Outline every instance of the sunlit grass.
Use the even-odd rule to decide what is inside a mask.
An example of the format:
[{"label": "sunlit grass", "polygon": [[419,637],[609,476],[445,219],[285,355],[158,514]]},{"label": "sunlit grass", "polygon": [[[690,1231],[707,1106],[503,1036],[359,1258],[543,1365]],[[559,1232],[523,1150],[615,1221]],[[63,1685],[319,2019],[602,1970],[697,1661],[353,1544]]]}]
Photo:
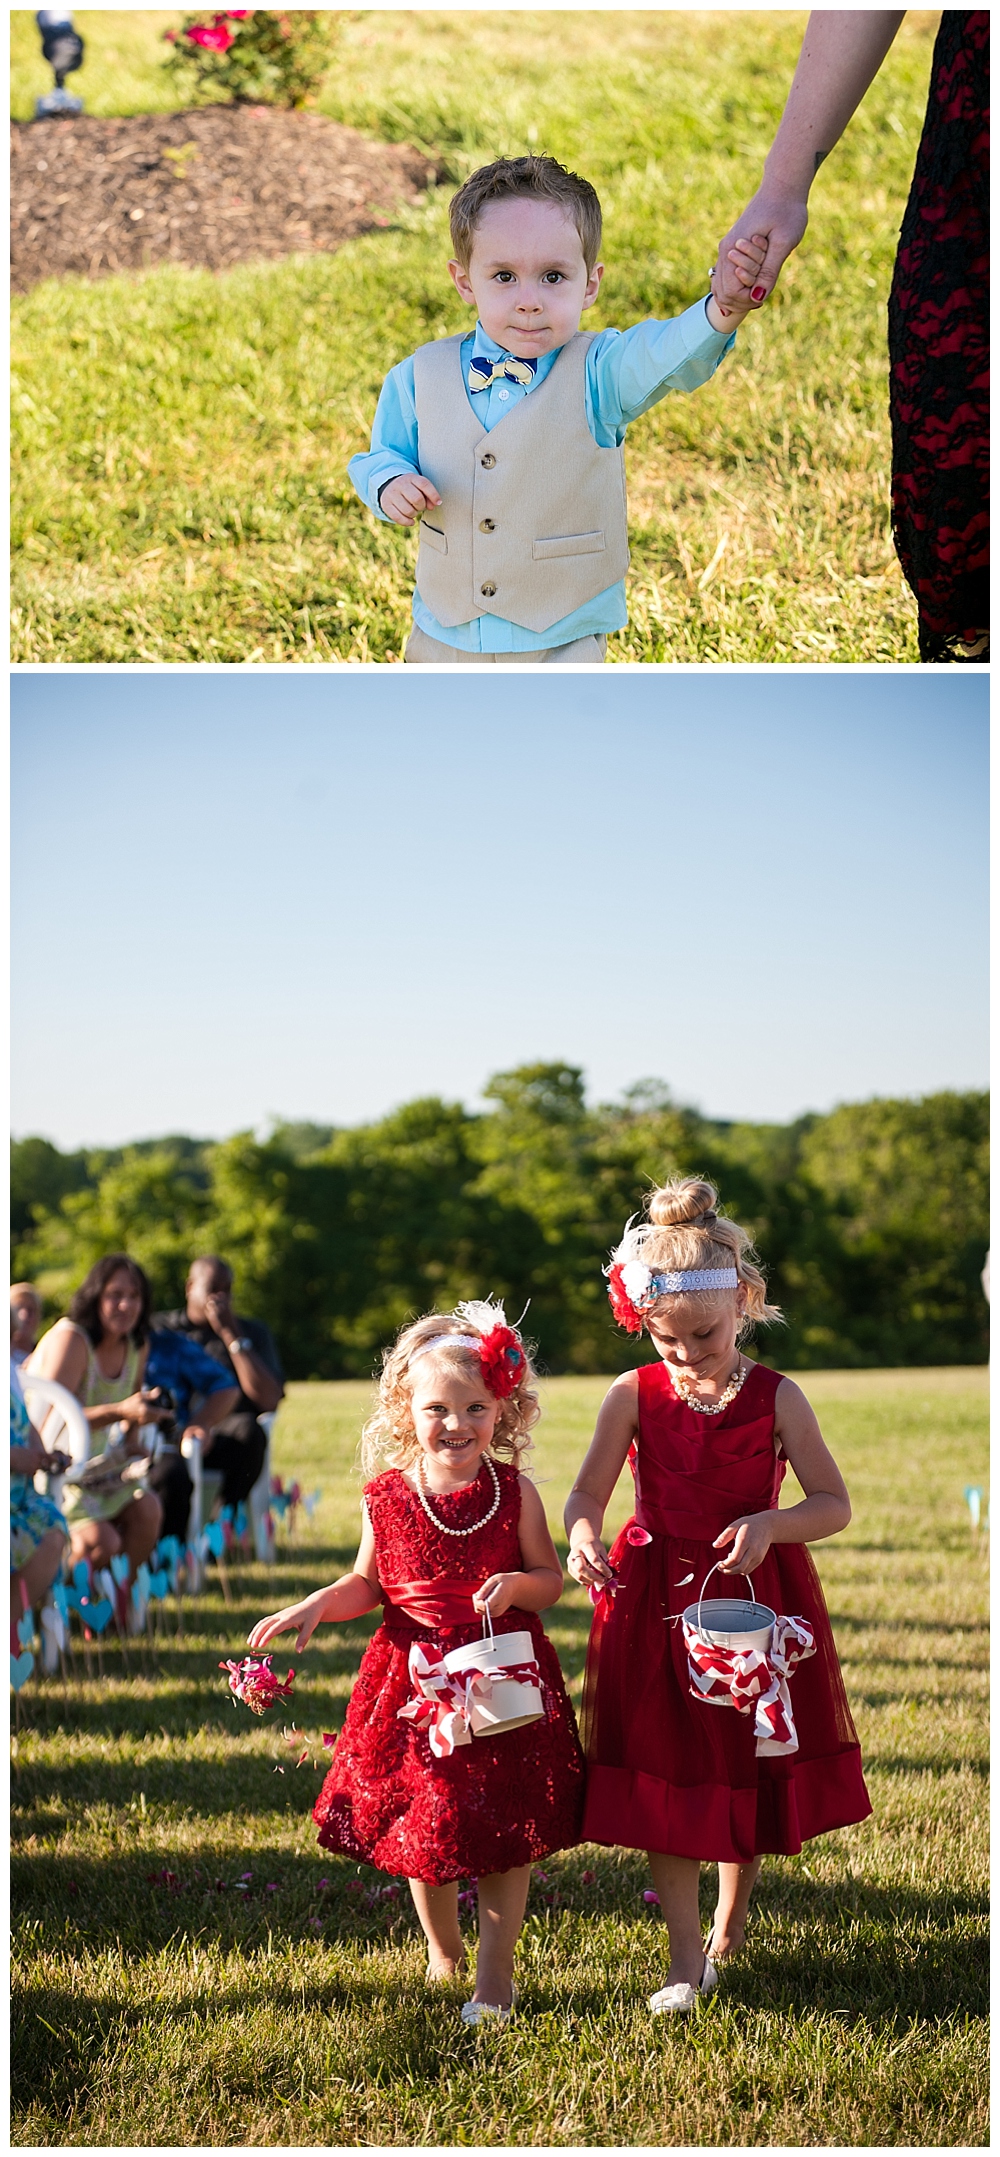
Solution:
[{"label": "sunlit grass", "polygon": [[[419,342],[459,327],[465,315],[446,278],[447,202],[455,179],[495,153],[544,147],[594,178],[605,202],[607,275],[589,327],[677,312],[703,292],[718,237],[754,185],[789,82],[805,16],[794,13],[587,12],[518,14],[516,38],[506,16],[412,12],[344,16],[338,63],[320,98],[320,109],[375,136],[414,140],[445,160],[450,177],[417,209],[331,255],[244,266],[220,276],[168,267],[94,284],[75,278],[46,282],[15,303],[15,658],[25,660],[398,661],[407,633],[415,538],[370,518],[346,480],[347,459],[366,442],[379,385],[390,365]],[[633,550],[629,628],[609,644],[611,660],[836,661],[916,660],[915,611],[897,568],[888,527],[889,446],[885,312],[894,248],[921,125],[935,15],[910,14],[875,84],[816,186],[810,231],[766,311],[747,326],[719,375],[691,398],[670,398],[631,428],[628,449]],[[91,111],[163,109],[157,38],[166,16],[93,15],[81,85]],[[15,109],[25,112],[35,79],[30,18],[16,17]],[[123,57],[118,103],[104,57],[109,22]]]},{"label": "sunlit grass", "polygon": [[[71,1680],[27,1687],[14,1765],[15,1901],[15,2145],[977,2146],[986,2140],[986,1573],[982,1546],[970,1536],[963,1486],[986,1481],[985,1371],[923,1371],[802,1376],[851,1488],[856,1514],[846,1535],[817,1549],[876,1809],[869,1822],[808,1844],[799,1858],[765,1862],[747,1951],[692,2023],[651,2027],[643,2000],[663,1974],[663,1931],[643,1906],[644,1862],[637,1853],[586,1848],[550,1859],[535,1882],[517,1965],[522,2011],[508,2029],[473,2038],[459,2031],[455,1998],[425,1991],[416,1922],[404,1899],[378,1903],[347,1892],[352,1877],[377,1886],[381,1877],[319,1852],[309,1812],[323,1769],[322,1731],[338,1728],[371,1620],[323,1631],[298,1664],[293,1720],[305,1733],[310,1760],[298,1769],[278,1712],[262,1726],[228,1703],[218,1658],[237,1652],[254,1616],[334,1576],[353,1556],[360,1484],[350,1471],[370,1389],[360,1384],[294,1386],[277,1424],[277,1468],[324,1496],[269,1580],[256,1565],[234,1572],[231,1612],[213,1582],[177,1637],[172,1606],[156,1652],[105,1650],[105,1679],[85,1673],[78,1649]],[[535,1468],[552,1524],[591,1430],[605,1380],[546,1381]],[[577,1699],[590,1609],[573,1588],[547,1622]],[[625,1518],[623,1487],[610,1518]]]}]

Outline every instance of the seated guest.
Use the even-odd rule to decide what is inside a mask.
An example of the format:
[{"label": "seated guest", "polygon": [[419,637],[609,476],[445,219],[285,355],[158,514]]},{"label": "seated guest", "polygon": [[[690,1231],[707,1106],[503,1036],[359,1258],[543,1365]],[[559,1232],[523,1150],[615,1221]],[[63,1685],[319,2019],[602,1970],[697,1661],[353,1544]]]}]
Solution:
[{"label": "seated guest", "polygon": [[11,1651],[15,1656],[21,1651],[15,1629],[24,1613],[40,1604],[61,1567],[69,1541],[69,1527],[55,1500],[36,1491],[33,1478],[40,1469],[56,1475],[67,1464],[65,1456],[47,1453],[41,1438],[30,1422],[17,1367],[12,1358],[10,1384],[10,1558],[11,1580]]},{"label": "seated guest", "polygon": [[34,1284],[19,1281],[10,1287],[11,1330],[10,1347],[11,1358],[18,1366],[31,1354],[35,1346],[41,1322],[42,1299]]},{"label": "seated guest", "polygon": [[202,1457],[206,1467],[222,1476],[222,1504],[234,1507],[247,1499],[258,1478],[265,1458],[267,1435],[257,1418],[277,1408],[284,1394],[283,1372],[271,1332],[263,1321],[235,1315],[232,1303],[233,1270],[218,1256],[205,1256],[192,1262],[186,1285],[186,1307],[155,1316],[155,1325],[200,1348],[239,1389],[239,1397],[221,1420],[216,1421]]},{"label": "seated guest", "polygon": [[[69,1314],[43,1335],[23,1371],[57,1380],[76,1396],[95,1435],[119,1424],[123,1432],[115,1448],[96,1453],[109,1464],[108,1478],[93,1487],[67,1485],[66,1515],[72,1534],[72,1555],[102,1567],[123,1550],[129,1559],[132,1578],[165,1530],[161,1502],[147,1477],[137,1481],[113,1472],[118,1461],[122,1470],[145,1453],[144,1427],[156,1422],[163,1406],[149,1393],[149,1283],[142,1269],[123,1253],[112,1253],[94,1265],[72,1299]],[[189,1359],[185,1403],[196,1387],[205,1395],[202,1420],[191,1422],[192,1435],[202,1440],[216,1418],[222,1417],[235,1402],[236,1391],[207,1357]],[[178,1460],[190,1496],[187,1472]]]}]

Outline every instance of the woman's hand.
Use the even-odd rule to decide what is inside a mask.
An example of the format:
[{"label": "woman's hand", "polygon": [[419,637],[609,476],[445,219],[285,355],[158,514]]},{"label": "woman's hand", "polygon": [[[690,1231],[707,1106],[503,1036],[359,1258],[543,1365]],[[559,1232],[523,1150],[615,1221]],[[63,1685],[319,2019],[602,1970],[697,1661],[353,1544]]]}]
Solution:
[{"label": "woman's hand", "polygon": [[515,1600],[521,1577],[518,1573],[499,1572],[489,1576],[473,1596],[473,1607],[480,1615],[485,1614],[488,1604],[490,1616],[494,1618],[504,1613]]},{"label": "woman's hand", "polygon": [[[749,300],[743,303],[751,309],[759,308],[774,289],[784,262],[801,240],[807,227],[808,213],[806,201],[791,191],[783,192],[772,188],[760,189],[720,242],[717,267],[713,278],[724,278],[749,290]],[[748,243],[765,243],[766,251],[755,272],[751,270],[745,251]]]},{"label": "woman's hand", "polygon": [[575,1542],[568,1555],[567,1568],[572,1578],[579,1584],[588,1588],[594,1585],[609,1584],[614,1581],[615,1576],[609,1561],[607,1548],[599,1537],[593,1534],[582,1536]]},{"label": "woman's hand", "polygon": [[158,1402],[147,1394],[140,1391],[114,1404],[114,1419],[125,1423],[135,1429],[147,1424],[155,1423],[164,1410],[164,1402]]},{"label": "woman's hand", "polygon": [[282,1632],[297,1628],[295,1652],[302,1653],[321,1618],[322,1608],[320,1601],[311,1599],[289,1607],[258,1622],[247,1636],[249,1647],[258,1652],[265,1649]]},{"label": "woman's hand", "polygon": [[712,1547],[717,1549],[732,1541],[732,1548],[720,1562],[720,1569],[724,1574],[753,1572],[763,1559],[772,1545],[774,1513],[765,1512],[741,1517],[728,1525],[714,1541]]},{"label": "woman's hand", "polygon": [[715,306],[723,320],[722,324],[713,323],[714,327],[736,328],[750,310],[763,302],[753,300],[751,293],[762,289],[759,285],[760,270],[767,253],[768,243],[765,237],[757,235],[740,237],[725,254],[721,252],[712,274],[709,319],[712,320],[711,307]]}]

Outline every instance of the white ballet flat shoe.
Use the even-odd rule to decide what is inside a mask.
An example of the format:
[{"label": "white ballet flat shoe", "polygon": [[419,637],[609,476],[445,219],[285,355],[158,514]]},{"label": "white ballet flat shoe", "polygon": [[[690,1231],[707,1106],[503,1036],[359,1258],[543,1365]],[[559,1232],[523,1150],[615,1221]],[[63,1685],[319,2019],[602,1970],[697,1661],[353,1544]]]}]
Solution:
[{"label": "white ballet flat shoe", "polygon": [[484,2002],[468,2001],[463,2004],[460,2013],[461,2022],[468,2027],[475,2027],[486,2020],[494,2019],[502,2022],[510,2019],[514,2011],[517,2000],[516,1988],[512,1987],[512,1995],[510,2005],[506,2007]]},{"label": "white ballet flat shoe", "polygon": [[690,2013],[699,1996],[708,1996],[715,1988],[718,1980],[716,1969],[706,1956],[701,1980],[697,1988],[683,1982],[666,1986],[649,1998],[648,2005],[653,2015]]}]

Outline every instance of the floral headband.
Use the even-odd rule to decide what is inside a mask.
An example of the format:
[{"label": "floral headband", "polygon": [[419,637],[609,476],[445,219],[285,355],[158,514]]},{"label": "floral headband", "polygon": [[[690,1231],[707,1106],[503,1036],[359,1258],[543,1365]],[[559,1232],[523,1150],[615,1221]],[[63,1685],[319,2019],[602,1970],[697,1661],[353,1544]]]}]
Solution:
[{"label": "floral headband", "polygon": [[650,1223],[636,1229],[630,1219],[621,1243],[612,1255],[612,1263],[604,1269],[608,1284],[608,1294],[616,1321],[629,1333],[642,1333],[647,1311],[662,1297],[669,1294],[696,1293],[734,1288],[739,1285],[739,1274],[734,1266],[655,1272],[645,1263],[640,1255],[645,1242],[653,1229]]},{"label": "floral headband", "polygon": [[408,1360],[410,1365],[421,1356],[444,1345],[475,1349],[483,1382],[494,1398],[504,1399],[512,1395],[527,1371],[527,1360],[517,1331],[507,1326],[504,1305],[485,1301],[468,1301],[457,1305],[455,1316],[478,1330],[467,1333],[440,1333],[421,1343],[411,1354]]}]

